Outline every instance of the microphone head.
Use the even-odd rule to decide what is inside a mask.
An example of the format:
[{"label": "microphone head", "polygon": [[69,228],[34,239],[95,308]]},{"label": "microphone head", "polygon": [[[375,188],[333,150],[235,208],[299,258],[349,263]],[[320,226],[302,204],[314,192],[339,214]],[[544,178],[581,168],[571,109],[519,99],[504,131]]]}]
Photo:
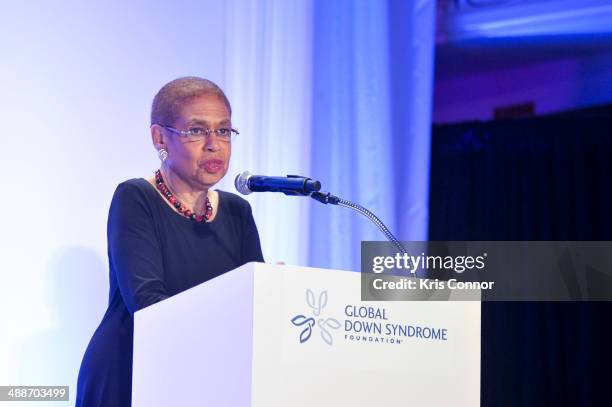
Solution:
[{"label": "microphone head", "polygon": [[253,175],[249,172],[247,170],[236,176],[234,184],[237,191],[244,195],[248,195],[249,194],[253,192],[249,189],[248,183],[249,179],[249,178]]}]

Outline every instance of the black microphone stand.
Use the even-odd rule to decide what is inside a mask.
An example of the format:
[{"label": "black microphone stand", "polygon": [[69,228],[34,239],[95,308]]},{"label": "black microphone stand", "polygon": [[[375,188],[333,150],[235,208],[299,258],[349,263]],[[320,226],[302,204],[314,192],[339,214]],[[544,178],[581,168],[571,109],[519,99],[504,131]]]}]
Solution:
[{"label": "black microphone stand", "polygon": [[378,227],[379,230],[385,235],[388,240],[394,244],[399,251],[403,254],[407,253],[403,246],[401,244],[384,224],[376,215],[367,209],[360,205],[343,199],[333,195],[328,192],[321,192],[317,191],[310,194],[310,197],[324,204],[333,204],[351,209],[359,213],[367,218]]}]

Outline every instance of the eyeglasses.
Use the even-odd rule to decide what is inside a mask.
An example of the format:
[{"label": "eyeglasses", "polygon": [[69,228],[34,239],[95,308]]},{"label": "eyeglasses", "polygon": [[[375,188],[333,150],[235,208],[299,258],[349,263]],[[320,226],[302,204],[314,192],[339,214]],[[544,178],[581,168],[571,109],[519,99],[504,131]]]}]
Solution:
[{"label": "eyeglasses", "polygon": [[198,127],[189,128],[188,130],[179,130],[173,127],[165,125],[160,124],[158,125],[162,127],[183,137],[184,137],[190,141],[201,141],[208,137],[213,133],[221,140],[226,142],[230,142],[235,136],[239,134],[238,130],[231,128],[225,128],[213,129]]}]

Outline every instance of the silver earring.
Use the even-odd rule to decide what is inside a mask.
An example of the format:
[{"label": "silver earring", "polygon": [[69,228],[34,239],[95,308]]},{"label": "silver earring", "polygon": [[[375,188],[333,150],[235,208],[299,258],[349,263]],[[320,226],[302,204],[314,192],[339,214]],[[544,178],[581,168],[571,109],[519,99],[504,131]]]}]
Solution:
[{"label": "silver earring", "polygon": [[158,152],[159,157],[162,162],[166,160],[168,156],[168,154],[167,150],[162,148]]}]

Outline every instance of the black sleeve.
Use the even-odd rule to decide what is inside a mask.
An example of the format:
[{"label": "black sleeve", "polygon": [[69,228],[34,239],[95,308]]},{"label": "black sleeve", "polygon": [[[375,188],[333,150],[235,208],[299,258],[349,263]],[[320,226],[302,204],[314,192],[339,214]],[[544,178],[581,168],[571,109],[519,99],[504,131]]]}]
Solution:
[{"label": "black sleeve", "polygon": [[155,231],[152,212],[143,192],[137,187],[126,182],[119,185],[113,197],[110,210],[108,224],[108,240],[109,260],[114,271],[119,288],[125,304],[131,313],[169,297],[165,285],[162,258],[159,239]]},{"label": "black sleeve", "polygon": [[252,214],[252,210],[250,205],[247,200],[243,200],[243,210],[242,210],[244,222],[242,246],[242,263],[254,262],[264,262],[258,231]]}]

